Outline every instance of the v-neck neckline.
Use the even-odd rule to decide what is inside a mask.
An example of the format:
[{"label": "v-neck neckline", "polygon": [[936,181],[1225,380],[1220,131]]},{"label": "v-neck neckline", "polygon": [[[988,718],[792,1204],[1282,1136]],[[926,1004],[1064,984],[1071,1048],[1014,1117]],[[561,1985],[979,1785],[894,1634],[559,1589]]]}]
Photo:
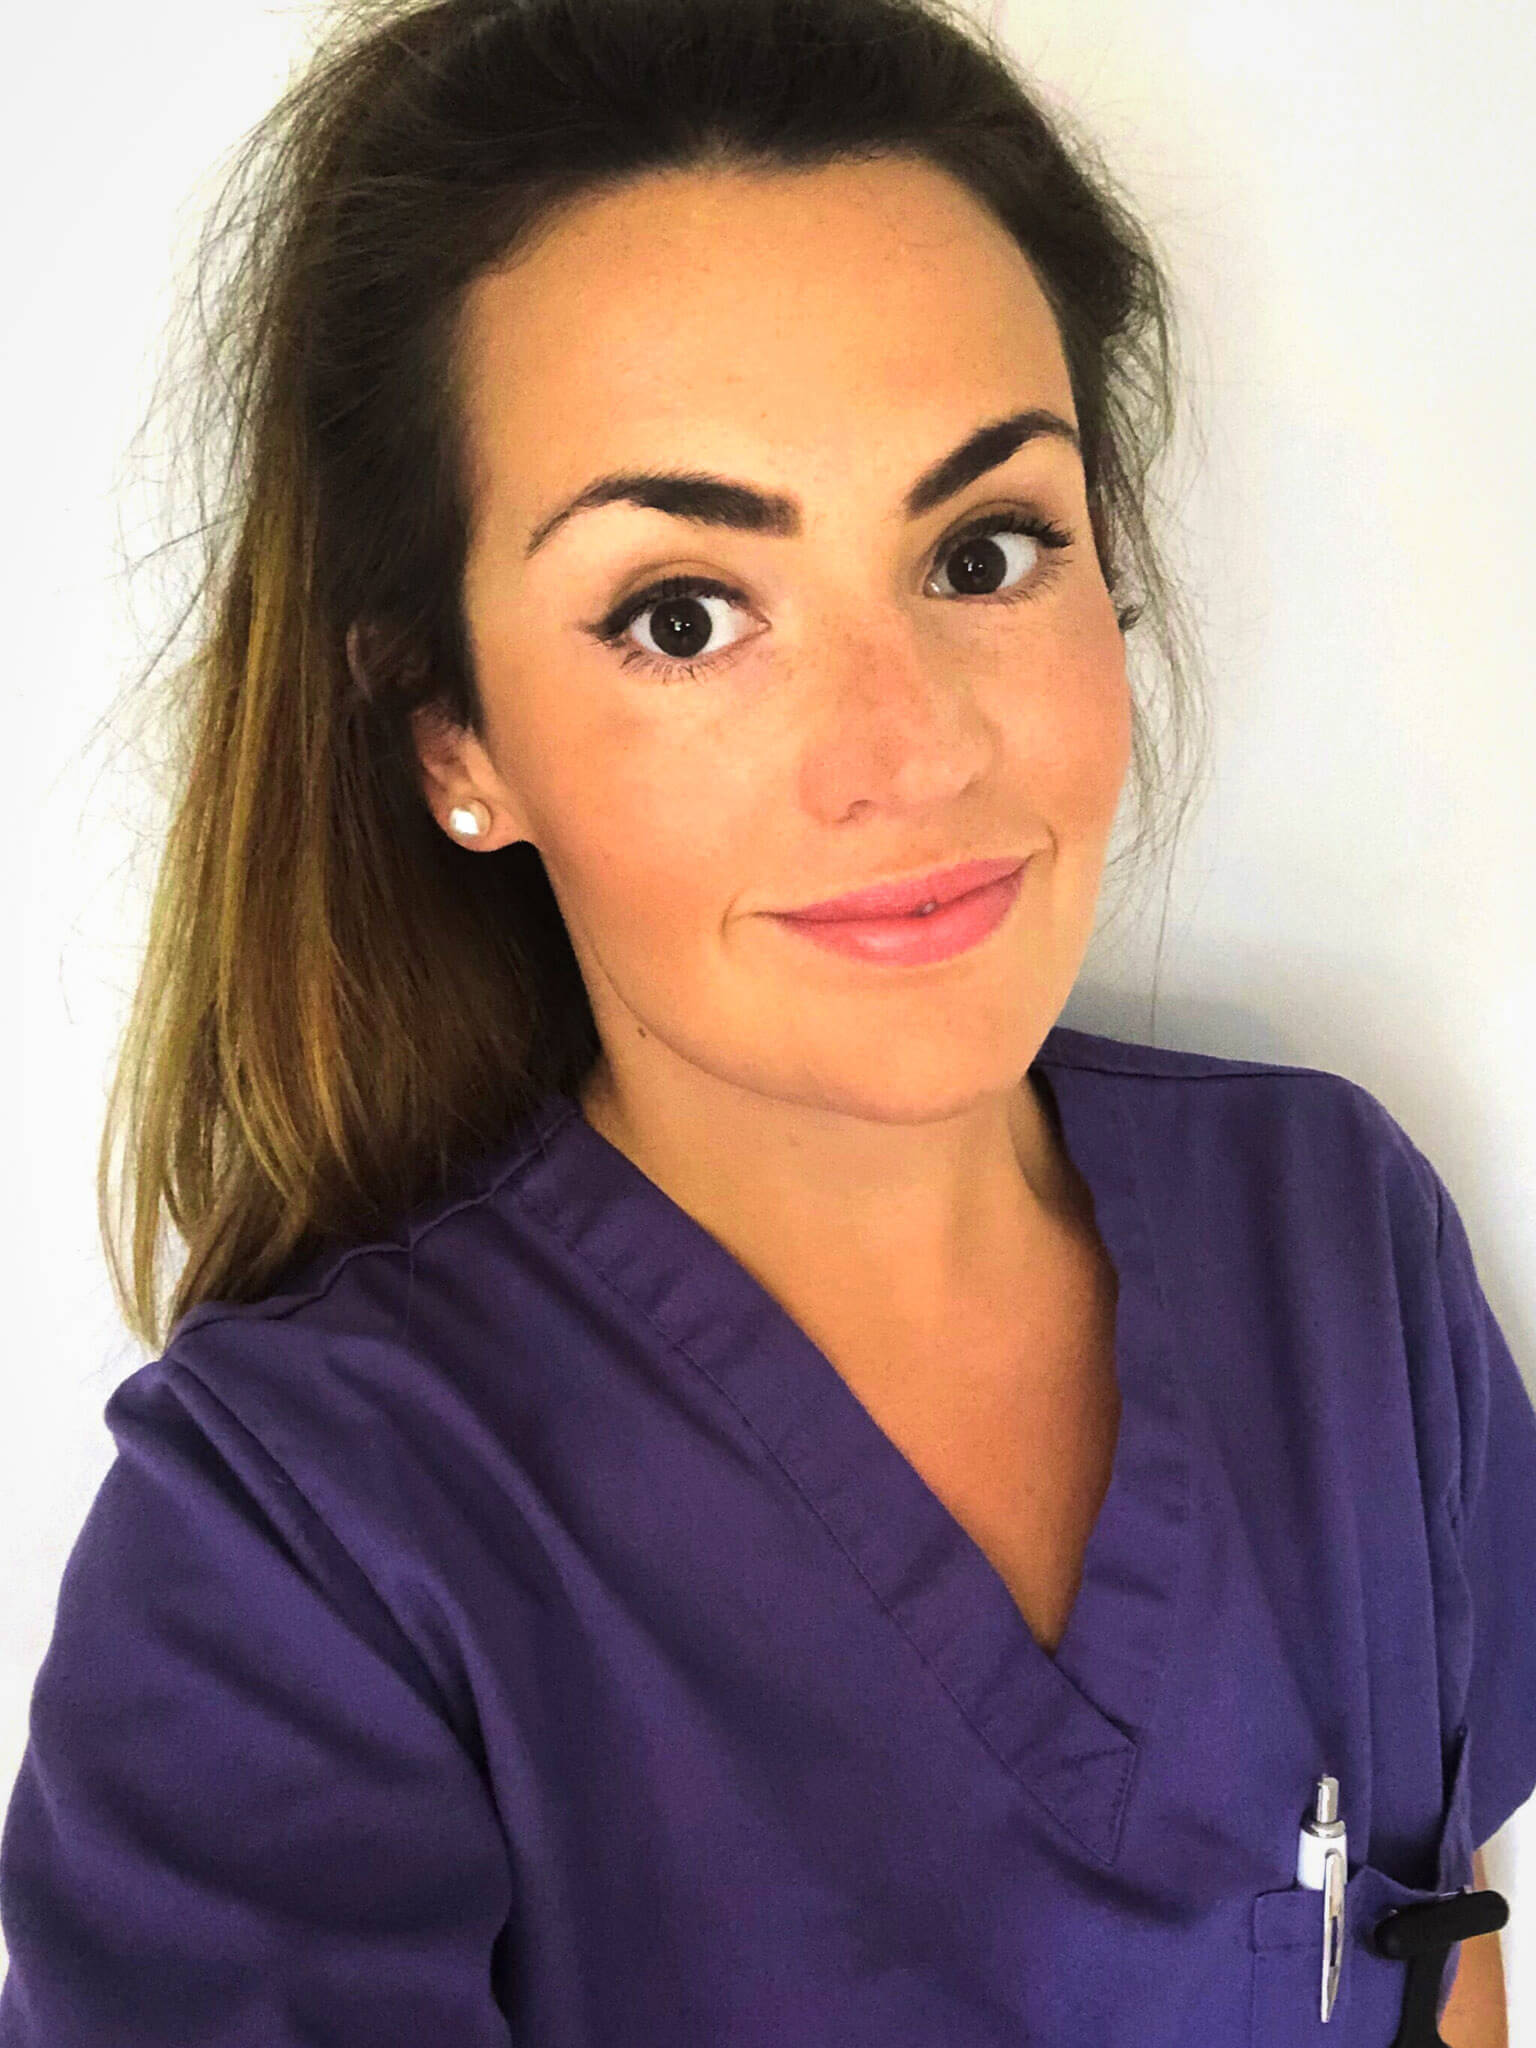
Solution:
[{"label": "v-neck neckline", "polygon": [[1107,1865],[1116,1855],[1134,1771],[1172,1648],[1190,1516],[1190,1440],[1127,1091],[1135,1079],[1072,1051],[1074,1034],[1056,1026],[1035,1057],[1055,1104],[1064,1148],[1093,1195],[1094,1220],[1116,1274],[1115,1357],[1121,1416],[1109,1483],[1086,1543],[1077,1595],[1055,1651],[1042,1647],[990,1559],[782,1304],[709,1232],[583,1117],[573,1095],[551,1095],[534,1115],[534,1151],[515,1183],[519,1196],[726,1395],[802,1495],[879,1604],[990,1752],[1088,1853]]}]

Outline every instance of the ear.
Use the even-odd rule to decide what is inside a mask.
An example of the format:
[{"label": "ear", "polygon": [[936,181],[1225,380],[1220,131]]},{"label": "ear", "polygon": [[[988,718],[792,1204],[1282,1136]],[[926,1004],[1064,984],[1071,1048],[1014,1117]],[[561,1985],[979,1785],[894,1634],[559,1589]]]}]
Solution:
[{"label": "ear", "polygon": [[423,792],[430,810],[450,836],[449,813],[457,806],[479,801],[491,814],[490,832],[474,842],[476,851],[492,851],[532,836],[523,817],[475,734],[455,724],[439,706],[426,705],[411,713],[412,734],[422,774]]},{"label": "ear", "polygon": [[[422,773],[423,789],[433,810],[443,815],[456,802],[484,798],[474,767],[487,765],[472,733],[455,725],[439,707],[429,705],[415,710],[411,716],[412,735]],[[471,762],[471,749],[482,755],[478,765]]]}]

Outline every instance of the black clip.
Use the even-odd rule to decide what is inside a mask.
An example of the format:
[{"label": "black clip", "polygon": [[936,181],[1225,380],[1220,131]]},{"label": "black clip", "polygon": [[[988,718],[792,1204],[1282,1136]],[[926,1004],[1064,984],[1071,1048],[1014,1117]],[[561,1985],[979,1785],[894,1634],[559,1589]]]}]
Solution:
[{"label": "black clip", "polygon": [[1509,1918],[1508,1901],[1494,1889],[1466,1889],[1443,1898],[1407,1906],[1385,1916],[1372,1931],[1372,1945],[1379,1955],[1409,1963],[1401,2020],[1390,2048],[1448,2048],[1438,2031],[1437,1999],[1446,1957],[1455,1943],[1504,1928]]}]

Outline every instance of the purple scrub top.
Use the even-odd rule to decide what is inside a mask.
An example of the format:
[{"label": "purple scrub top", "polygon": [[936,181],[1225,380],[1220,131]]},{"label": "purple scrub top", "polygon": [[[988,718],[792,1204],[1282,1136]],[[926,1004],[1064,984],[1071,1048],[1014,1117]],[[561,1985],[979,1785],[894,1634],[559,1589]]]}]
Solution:
[{"label": "purple scrub top", "polygon": [[[1119,1444],[1067,1629],[1054,1655],[1035,1642],[998,1573],[798,1325],[719,1242],[556,1094],[455,1190],[383,1240],[335,1252],[256,1305],[200,1304],[105,1404],[117,1452],[68,1559],[0,1846],[4,2048],[1016,2048],[1025,2041],[1109,2048],[1388,2048],[1408,1971],[1366,1945],[1386,1912],[1471,1883],[1471,1855],[1536,1788],[1536,1412],[1483,1294],[1459,1214],[1435,1170],[1371,1093],[1328,1072],[1144,1047],[1057,1026],[1036,1057],[1118,1277]],[[1322,1773],[1335,1775],[1347,1834],[1346,1938],[1338,2005],[1320,2021],[1321,1894],[1296,1884],[1297,1835]]]}]

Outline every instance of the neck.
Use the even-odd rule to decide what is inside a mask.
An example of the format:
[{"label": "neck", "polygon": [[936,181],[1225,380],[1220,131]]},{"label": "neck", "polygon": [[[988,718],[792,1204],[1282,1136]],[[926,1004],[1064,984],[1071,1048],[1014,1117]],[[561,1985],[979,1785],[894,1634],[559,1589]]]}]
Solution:
[{"label": "neck", "polygon": [[1039,1272],[1068,1244],[1092,1232],[1091,1196],[1065,1151],[1047,1085],[1034,1074],[964,1119],[918,1128],[844,1120],[832,1126],[744,1097],[695,1115],[674,1097],[652,1104],[642,1120],[620,1101],[602,1062],[580,1098],[586,1121],[689,1213],[780,1299],[840,1305],[847,1316],[910,1332],[914,1341],[955,1327],[957,1319],[992,1318],[1040,1292]]}]

